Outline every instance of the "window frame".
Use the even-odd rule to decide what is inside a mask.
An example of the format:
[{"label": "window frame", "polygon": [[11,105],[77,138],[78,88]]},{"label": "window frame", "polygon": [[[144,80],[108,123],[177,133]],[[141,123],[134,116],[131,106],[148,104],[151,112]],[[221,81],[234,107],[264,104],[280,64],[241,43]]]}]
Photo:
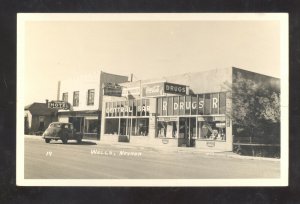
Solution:
[{"label": "window frame", "polygon": [[[68,92],[64,92],[63,94],[62,92],[62,101],[68,102]],[[66,95],[66,99],[65,101],[65,97]]]},{"label": "window frame", "polygon": [[[79,106],[79,91],[74,91],[73,94],[73,106],[75,107]],[[75,103],[76,101],[75,97],[76,93],[78,97],[77,98],[77,103]]]},{"label": "window frame", "polygon": [[[88,89],[87,96],[87,105],[89,106],[92,105],[90,106],[94,105],[95,93],[95,89]],[[93,96],[91,100],[93,101],[90,101],[90,96],[92,92],[93,94]]]}]

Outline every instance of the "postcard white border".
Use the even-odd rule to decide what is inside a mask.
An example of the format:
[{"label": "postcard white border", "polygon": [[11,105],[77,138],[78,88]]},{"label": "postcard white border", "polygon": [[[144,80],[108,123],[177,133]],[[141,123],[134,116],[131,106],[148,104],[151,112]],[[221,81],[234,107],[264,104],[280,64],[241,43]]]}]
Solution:
[{"label": "postcard white border", "polygon": [[[288,121],[288,101],[289,97],[288,92],[289,63],[288,54],[288,13],[229,13],[225,14],[217,13],[207,13],[203,14],[189,13],[149,13],[145,14],[139,13],[132,14],[116,13],[94,14],[65,14],[43,13],[37,13],[33,14],[29,13],[19,13],[17,16],[17,116],[17,141],[16,148],[17,152],[16,165],[16,181],[18,186],[288,186],[288,168],[289,164],[288,159],[288,144],[289,140]],[[276,179],[24,179],[24,124],[23,120],[24,114],[24,51],[25,23],[29,21],[163,21],[169,21],[255,21],[279,20],[280,24],[280,39],[281,91],[281,148],[280,171],[280,178]]]}]

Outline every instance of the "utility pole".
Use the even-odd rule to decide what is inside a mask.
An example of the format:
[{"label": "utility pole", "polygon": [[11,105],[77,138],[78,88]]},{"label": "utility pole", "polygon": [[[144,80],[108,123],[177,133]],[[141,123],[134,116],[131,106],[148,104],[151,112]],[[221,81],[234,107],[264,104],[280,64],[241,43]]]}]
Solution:
[{"label": "utility pole", "polygon": [[59,100],[60,94],[60,89],[61,81],[58,81],[58,85],[57,94],[57,100]]}]

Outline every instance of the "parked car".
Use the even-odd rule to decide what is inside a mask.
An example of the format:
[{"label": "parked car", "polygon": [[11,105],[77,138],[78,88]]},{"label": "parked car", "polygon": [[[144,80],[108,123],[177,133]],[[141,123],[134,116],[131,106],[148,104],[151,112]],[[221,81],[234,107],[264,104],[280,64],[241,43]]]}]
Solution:
[{"label": "parked car", "polygon": [[44,138],[46,143],[48,143],[52,140],[62,140],[62,141],[65,145],[68,141],[69,140],[77,140],[77,141],[79,144],[82,140],[83,134],[81,133],[76,133],[76,131],[74,128],[72,123],[54,122],[50,124],[43,134],[43,138]]}]

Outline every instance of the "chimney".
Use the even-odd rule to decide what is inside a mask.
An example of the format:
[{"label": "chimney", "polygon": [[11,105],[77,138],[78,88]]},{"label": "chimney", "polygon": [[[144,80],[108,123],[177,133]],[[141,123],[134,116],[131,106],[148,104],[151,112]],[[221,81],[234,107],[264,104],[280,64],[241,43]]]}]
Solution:
[{"label": "chimney", "polygon": [[132,82],[133,78],[133,73],[131,73],[130,82]]},{"label": "chimney", "polygon": [[60,94],[60,87],[61,83],[62,82],[58,81],[58,85],[57,94],[57,100],[59,100]]}]

